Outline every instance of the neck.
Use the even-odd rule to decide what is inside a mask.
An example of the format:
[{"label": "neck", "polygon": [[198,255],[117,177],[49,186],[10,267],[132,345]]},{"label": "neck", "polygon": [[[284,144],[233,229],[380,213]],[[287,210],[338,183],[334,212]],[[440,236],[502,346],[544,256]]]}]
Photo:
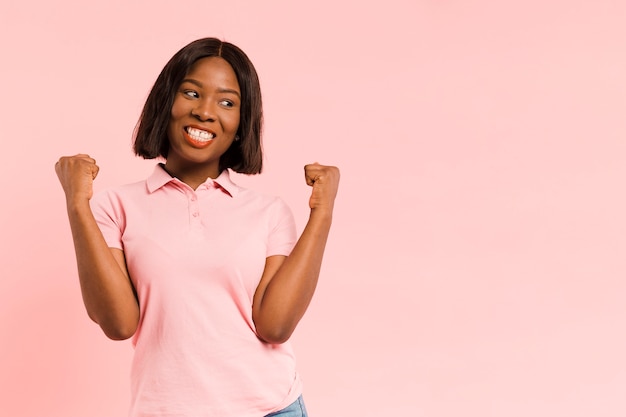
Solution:
[{"label": "neck", "polygon": [[167,162],[162,166],[169,175],[176,178],[185,183],[195,190],[200,185],[204,183],[209,178],[216,179],[220,173],[218,169],[213,167],[207,167],[206,165],[177,167]]}]

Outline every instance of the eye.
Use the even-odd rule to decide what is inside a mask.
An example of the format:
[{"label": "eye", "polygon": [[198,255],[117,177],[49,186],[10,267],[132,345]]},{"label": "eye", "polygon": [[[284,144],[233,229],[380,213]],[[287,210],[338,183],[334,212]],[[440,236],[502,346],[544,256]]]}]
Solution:
[{"label": "eye", "polygon": [[182,94],[190,98],[199,98],[199,94],[196,91],[192,90],[184,90],[183,89]]},{"label": "eye", "polygon": [[219,104],[225,107],[231,108],[235,106],[234,102],[230,100],[225,100],[227,99],[223,100],[222,100],[218,103],[221,103]]}]

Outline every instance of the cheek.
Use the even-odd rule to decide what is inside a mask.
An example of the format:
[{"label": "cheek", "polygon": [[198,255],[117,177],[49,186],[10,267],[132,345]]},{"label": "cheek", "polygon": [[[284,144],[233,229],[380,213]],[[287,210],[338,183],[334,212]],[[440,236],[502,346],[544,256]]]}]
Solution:
[{"label": "cheek", "polygon": [[167,128],[167,132],[168,140],[171,141],[173,133],[178,129],[177,123],[182,117],[184,113],[182,106],[177,105],[175,101],[170,112],[170,117]]},{"label": "cheek", "polygon": [[171,109],[170,116],[170,121],[174,121],[179,118],[183,117],[187,112],[187,109],[184,102],[183,103],[179,98],[175,99]]},{"label": "cheek", "polygon": [[170,122],[174,122],[188,115],[191,110],[191,105],[189,101],[190,100],[186,100],[177,94],[174,98],[174,102],[172,104],[172,110],[170,110]]},{"label": "cheek", "polygon": [[233,116],[229,121],[229,125],[231,126],[231,130],[235,131],[236,132],[238,130],[240,122],[240,116],[238,112],[237,114],[233,115]]}]

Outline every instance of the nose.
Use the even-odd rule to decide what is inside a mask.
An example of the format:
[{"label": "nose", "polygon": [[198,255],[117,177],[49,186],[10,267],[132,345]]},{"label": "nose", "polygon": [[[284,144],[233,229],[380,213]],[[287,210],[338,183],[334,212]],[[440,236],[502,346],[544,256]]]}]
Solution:
[{"label": "nose", "polygon": [[215,121],[215,114],[214,109],[209,100],[198,100],[196,105],[192,109],[191,114],[196,118],[201,121]]}]

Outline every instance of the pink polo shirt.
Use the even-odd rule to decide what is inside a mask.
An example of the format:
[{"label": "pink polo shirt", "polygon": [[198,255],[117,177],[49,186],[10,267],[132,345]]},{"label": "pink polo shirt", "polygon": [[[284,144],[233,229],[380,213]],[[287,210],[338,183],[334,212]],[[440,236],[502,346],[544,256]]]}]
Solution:
[{"label": "pink polo shirt", "polygon": [[301,394],[301,381],[296,371],[294,355],[289,342],[278,345],[267,344],[257,338],[252,316],[253,296],[262,274],[266,257],[273,255],[289,255],[296,241],[295,224],[290,210],[281,199],[262,195],[235,185],[226,170],[215,180],[209,179],[195,190],[169,175],[159,164],[147,180],[99,193],[92,200],[92,209],[108,246],[124,250],[128,269],[138,297],[140,308],[140,324],[132,340],[135,350],[131,373],[132,394],[130,416],[194,417],[203,416],[230,417],[260,417],[288,406]]}]

